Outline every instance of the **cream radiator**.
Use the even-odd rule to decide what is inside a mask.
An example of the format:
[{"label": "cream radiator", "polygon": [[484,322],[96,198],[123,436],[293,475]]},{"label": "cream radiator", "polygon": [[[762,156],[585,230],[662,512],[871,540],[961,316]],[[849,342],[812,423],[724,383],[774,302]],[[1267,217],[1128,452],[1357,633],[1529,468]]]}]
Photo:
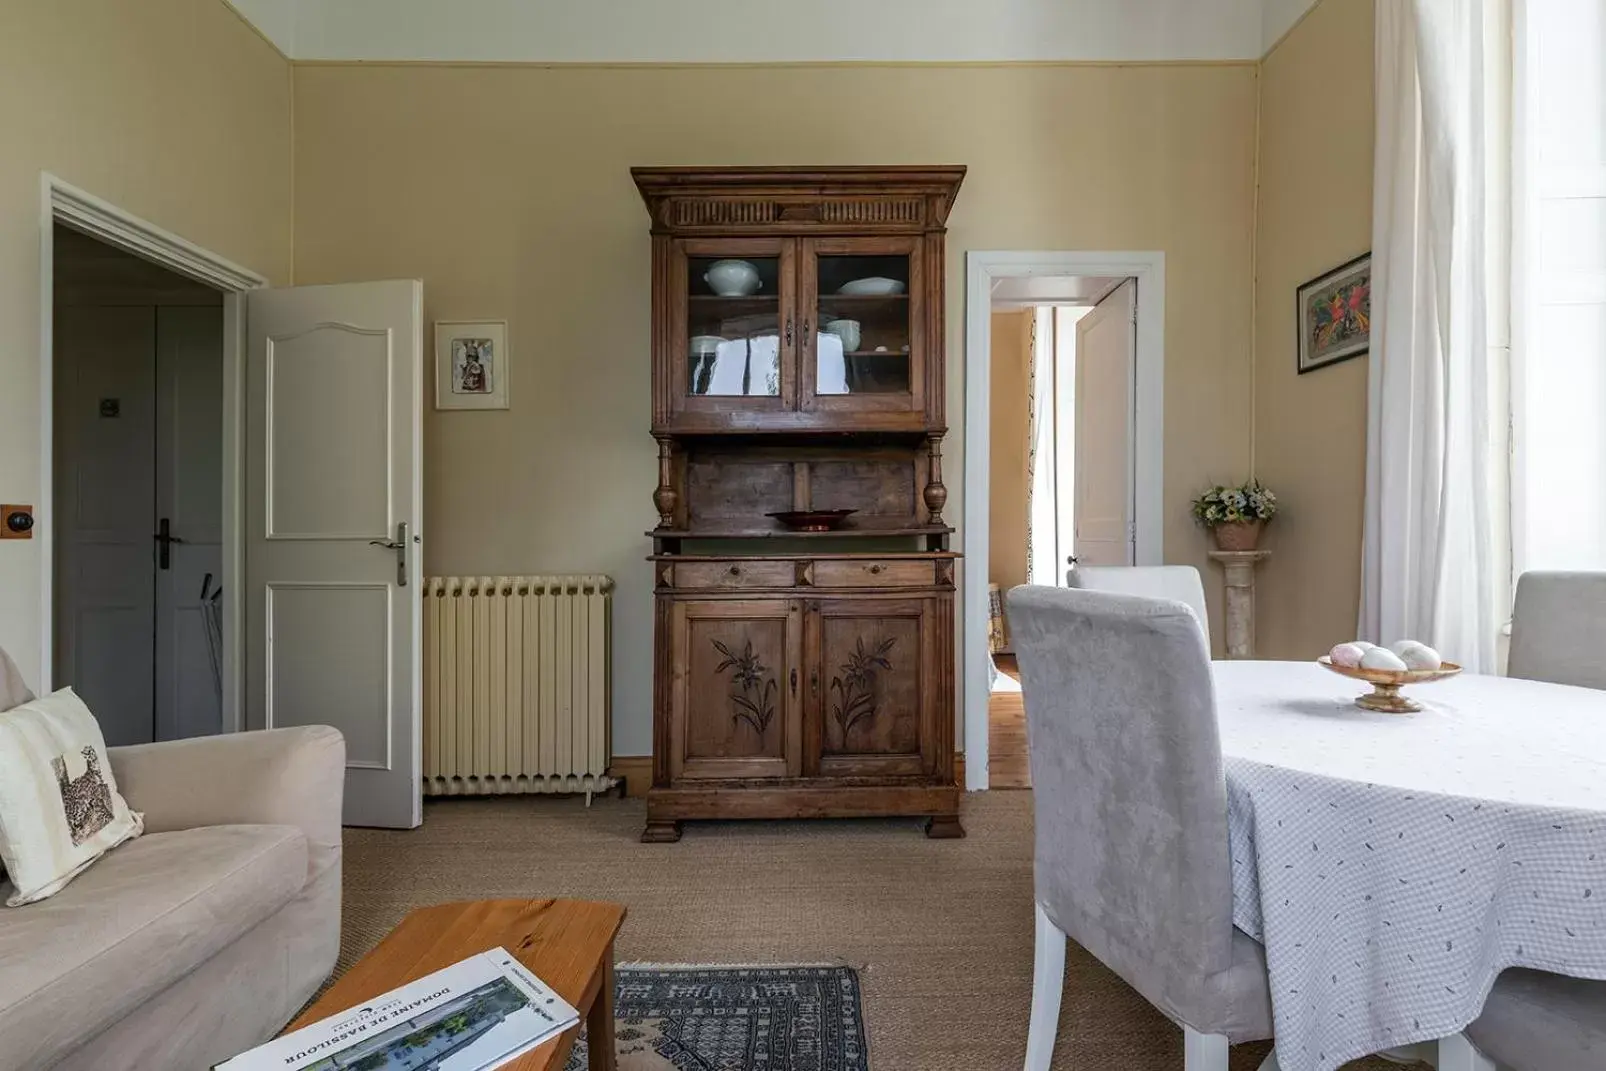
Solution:
[{"label": "cream radiator", "polygon": [[585,792],[587,798],[614,785],[608,774],[610,710],[608,659],[612,580],[604,576],[571,576],[427,577],[424,586],[424,634],[423,790],[425,795]]}]

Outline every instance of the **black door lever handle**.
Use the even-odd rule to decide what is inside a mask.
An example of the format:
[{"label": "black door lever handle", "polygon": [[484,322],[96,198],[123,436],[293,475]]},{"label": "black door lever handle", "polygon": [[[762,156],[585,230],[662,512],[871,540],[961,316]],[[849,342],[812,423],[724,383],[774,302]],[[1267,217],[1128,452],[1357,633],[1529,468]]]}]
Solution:
[{"label": "black door lever handle", "polygon": [[170,534],[170,518],[163,517],[159,519],[158,532],[152,537],[158,542],[158,569],[167,570],[171,568],[171,545],[176,544],[182,544],[187,542],[183,539]]}]

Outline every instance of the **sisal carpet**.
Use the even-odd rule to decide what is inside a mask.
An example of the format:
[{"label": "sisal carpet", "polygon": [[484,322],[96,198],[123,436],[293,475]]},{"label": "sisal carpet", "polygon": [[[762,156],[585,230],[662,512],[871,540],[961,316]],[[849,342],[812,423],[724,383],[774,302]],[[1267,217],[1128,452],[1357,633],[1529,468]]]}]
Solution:
[{"label": "sisal carpet", "polygon": [[[970,837],[956,841],[928,841],[915,820],[689,823],[680,844],[643,846],[637,840],[645,814],[640,800],[597,799],[589,810],[579,798],[510,797],[427,802],[423,827],[406,832],[347,829],[342,970],[369,949],[412,908],[451,900],[502,897],[569,897],[618,901],[630,909],[616,949],[620,963],[842,964],[857,969],[872,1069],[876,1071],[1019,1071],[1024,1056],[1032,971],[1033,933],[1030,793],[992,792],[965,796],[963,819]],[[1069,952],[1055,1067],[1066,1071],[1181,1071],[1181,1032],[1073,943]],[[1249,1044],[1234,1049],[1232,1071],[1254,1071],[1267,1047]],[[1397,1065],[1375,1060],[1349,1065],[1353,1070],[1398,1071]]]}]

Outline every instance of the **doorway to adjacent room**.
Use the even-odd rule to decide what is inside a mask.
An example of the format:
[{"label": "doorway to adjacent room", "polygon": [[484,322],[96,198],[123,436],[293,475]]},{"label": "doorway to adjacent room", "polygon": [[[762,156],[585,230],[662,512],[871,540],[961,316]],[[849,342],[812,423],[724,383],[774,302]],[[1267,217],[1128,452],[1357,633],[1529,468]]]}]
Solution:
[{"label": "doorway to adjacent room", "polygon": [[117,746],[222,732],[223,412],[224,329],[222,292],[59,224],[54,225],[53,360],[53,678],[71,683],[95,712],[109,745]]},{"label": "doorway to adjacent room", "polygon": [[1020,583],[1061,585],[1075,564],[1127,565],[1160,561],[1159,516],[1163,342],[1163,255],[1156,253],[971,253],[968,266],[965,549],[967,558],[963,633],[967,788],[1028,787],[1023,706],[1013,660],[1003,594]]}]

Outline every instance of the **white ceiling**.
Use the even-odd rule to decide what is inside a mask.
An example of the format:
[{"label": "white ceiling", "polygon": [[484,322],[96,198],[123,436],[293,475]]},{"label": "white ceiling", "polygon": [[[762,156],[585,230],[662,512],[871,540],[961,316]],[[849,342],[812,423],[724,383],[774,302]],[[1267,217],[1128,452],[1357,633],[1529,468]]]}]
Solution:
[{"label": "white ceiling", "polygon": [[1250,60],[1259,58],[1316,0],[811,0],[752,0],[740,5],[727,0],[404,0],[227,0],[288,56],[296,60],[739,63],[861,61],[1080,61]]}]

